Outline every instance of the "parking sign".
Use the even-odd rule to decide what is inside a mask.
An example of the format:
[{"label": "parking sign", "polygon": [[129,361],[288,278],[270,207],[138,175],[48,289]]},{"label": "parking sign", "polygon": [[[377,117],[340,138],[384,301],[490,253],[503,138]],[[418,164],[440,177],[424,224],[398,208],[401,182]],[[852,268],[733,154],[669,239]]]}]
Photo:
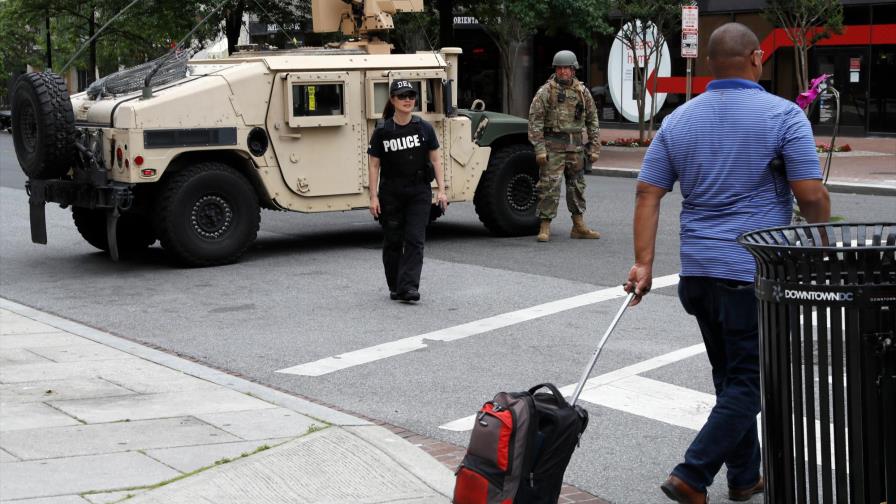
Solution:
[{"label": "parking sign", "polygon": [[692,33],[696,34],[698,31],[698,7],[695,5],[686,5],[682,7],[682,33]]}]

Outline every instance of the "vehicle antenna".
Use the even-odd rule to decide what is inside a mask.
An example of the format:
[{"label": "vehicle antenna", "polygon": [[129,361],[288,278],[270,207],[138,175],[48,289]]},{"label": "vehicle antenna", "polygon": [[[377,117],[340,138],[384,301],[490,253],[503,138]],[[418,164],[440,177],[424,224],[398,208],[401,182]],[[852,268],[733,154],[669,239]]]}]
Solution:
[{"label": "vehicle antenna", "polygon": [[[60,70],[59,75],[64,74],[65,71],[78,56],[82,53],[84,49],[102,33],[106,27],[107,27],[132,6],[142,0],[134,0],[118,12],[107,22],[88,40],[84,43]],[[52,68],[48,68],[48,70],[52,70]]]},{"label": "vehicle antenna", "polygon": [[198,23],[194,27],[190,32],[186,35],[164,56],[158,60],[156,64],[147,75],[144,81],[143,95],[142,99],[148,99],[152,97],[152,89],[150,83],[152,78],[166,61],[181,48],[182,44],[195,33],[197,29],[201,27],[206,21],[226,4],[231,0],[222,0],[215,8]]}]

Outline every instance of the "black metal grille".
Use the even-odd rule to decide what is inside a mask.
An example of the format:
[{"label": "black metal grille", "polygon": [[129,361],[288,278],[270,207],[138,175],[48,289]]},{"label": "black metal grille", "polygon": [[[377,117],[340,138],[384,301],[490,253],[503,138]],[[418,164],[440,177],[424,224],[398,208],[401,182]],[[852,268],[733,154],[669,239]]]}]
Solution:
[{"label": "black metal grille", "polygon": [[750,232],[738,239],[756,257],[757,269],[756,290],[760,305],[760,341],[762,384],[762,418],[764,470],[767,484],[766,503],[896,503],[896,271],[896,224],[853,224],[849,223],[784,227]]}]

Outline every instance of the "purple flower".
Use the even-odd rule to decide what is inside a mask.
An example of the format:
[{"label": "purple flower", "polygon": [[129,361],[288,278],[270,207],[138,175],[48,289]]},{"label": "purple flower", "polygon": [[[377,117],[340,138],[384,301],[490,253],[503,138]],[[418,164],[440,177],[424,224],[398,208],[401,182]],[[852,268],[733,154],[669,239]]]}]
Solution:
[{"label": "purple flower", "polygon": [[831,75],[828,74],[823,74],[812,80],[808,90],[800,94],[796,99],[797,105],[802,109],[806,109],[817,97],[820,93],[819,86],[823,82]]}]

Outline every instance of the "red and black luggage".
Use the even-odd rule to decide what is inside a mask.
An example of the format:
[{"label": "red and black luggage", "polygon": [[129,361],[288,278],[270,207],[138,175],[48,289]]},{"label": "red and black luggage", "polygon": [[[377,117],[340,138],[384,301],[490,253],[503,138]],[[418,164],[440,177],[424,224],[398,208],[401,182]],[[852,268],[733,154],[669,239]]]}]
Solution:
[{"label": "red and black luggage", "polygon": [[605,333],[578,383],[571,401],[567,401],[556,387],[549,383],[540,384],[526,391],[514,393],[501,392],[483,405],[476,417],[467,452],[457,471],[453,504],[554,504],[558,501],[566,468],[588,423],[588,412],[575,404],[594,366],[603,346],[634,295],[629,294]]}]

